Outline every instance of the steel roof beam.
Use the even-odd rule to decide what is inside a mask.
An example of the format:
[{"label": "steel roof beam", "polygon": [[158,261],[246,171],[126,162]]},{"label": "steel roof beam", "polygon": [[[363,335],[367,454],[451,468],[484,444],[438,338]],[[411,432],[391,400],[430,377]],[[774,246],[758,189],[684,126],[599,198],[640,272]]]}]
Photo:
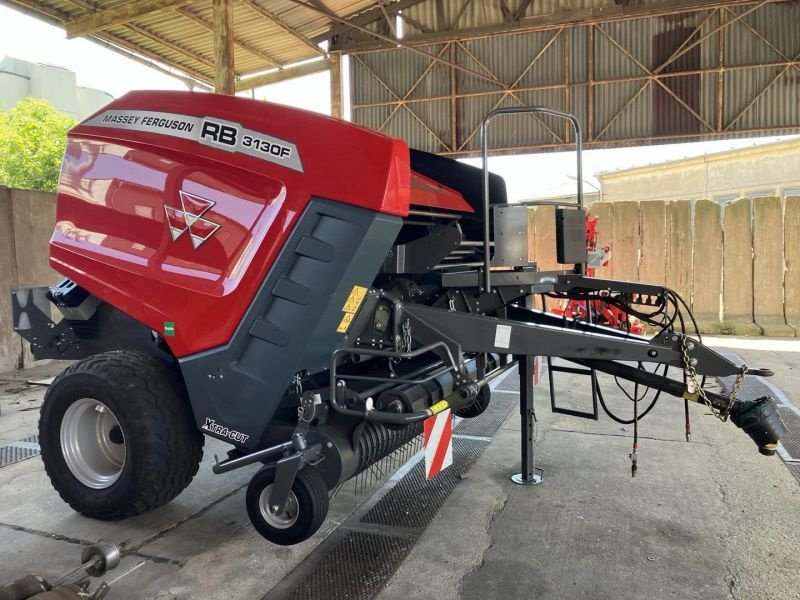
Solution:
[{"label": "steel roof beam", "polygon": [[[632,6],[615,6],[598,9],[584,9],[565,11],[547,15],[522,18],[518,21],[465,29],[453,29],[420,34],[406,37],[402,40],[405,45],[426,45],[473,38],[490,37],[501,34],[553,29],[568,25],[595,24],[710,10],[710,9],[746,5],[759,7],[764,4],[779,3],[785,0],[764,0],[760,2],[753,0],[666,0],[658,3]],[[330,46],[330,51],[354,52],[397,49],[377,40],[364,40],[348,43],[340,40]]]},{"label": "steel roof beam", "polygon": [[139,0],[128,2],[118,7],[88,14],[65,22],[64,26],[68,39],[83,36],[116,26],[125,24],[158,11],[169,9],[189,4],[197,0]]},{"label": "steel roof beam", "polygon": [[[503,86],[496,78],[486,76],[470,68],[456,64],[413,46],[406,44],[404,40],[399,40],[371,30],[359,25],[351,25],[356,29],[383,42],[390,44],[393,48],[403,48],[420,55],[447,65],[470,75],[498,86]],[[332,21],[336,21],[345,24],[350,24],[343,18],[339,17],[331,11],[317,7],[316,0],[288,0],[295,4],[328,17]],[[335,50],[331,47],[330,51]]]},{"label": "steel roof beam", "polygon": [[214,65],[213,61],[206,57],[180,45],[170,41],[162,36],[142,27],[131,23],[124,25],[136,33],[168,48],[174,51],[184,55],[200,64],[213,69]]},{"label": "steel roof beam", "polygon": [[[239,47],[264,60],[268,65],[280,68],[282,65],[273,57],[248,43],[234,35],[233,40],[234,44]],[[207,29],[213,33],[215,30],[214,25],[201,17],[187,8],[177,8],[176,12],[194,21]]]},{"label": "steel roof beam", "polygon": [[255,12],[275,25],[279,27],[316,52],[321,55],[325,56],[325,51],[316,44],[312,40],[295,28],[291,26],[279,16],[258,4],[253,0],[240,0]]},{"label": "steel roof beam", "polygon": [[391,34],[393,38],[398,38],[397,30],[393,21],[391,20],[394,15],[390,15],[386,8],[384,4],[384,0],[376,0],[377,3],[385,19],[385,21]]},{"label": "steel roof beam", "polygon": [[106,48],[140,64],[174,78],[184,83],[190,90],[196,88],[208,91],[212,90],[208,77],[192,69],[184,67],[180,67],[188,77],[181,73],[176,73],[158,63],[162,61],[164,65],[169,65],[165,59],[156,57],[158,55],[142,53],[140,49],[135,50],[130,50],[123,47],[116,42],[102,38],[95,34],[90,34],[86,39],[104,48]]},{"label": "steel roof beam", "polygon": [[[383,13],[378,5],[368,9],[359,11],[353,14],[343,17],[343,22],[337,22],[330,27],[327,31],[312,38],[314,42],[319,43],[329,40],[335,36],[354,29],[358,26],[362,26],[370,24],[383,19]],[[399,11],[404,10],[422,2],[426,0],[398,0],[385,7],[391,14],[395,14]]]},{"label": "steel roof beam", "polygon": [[[128,58],[184,82],[190,88],[197,87],[210,90],[208,75],[183,65],[174,65],[164,57],[141,48],[116,35],[105,32],[85,36],[88,40]],[[69,18],[67,14],[54,8],[37,7],[35,11],[36,17],[56,26],[63,27]],[[17,0],[0,0],[0,4],[14,7],[16,9],[22,9],[24,13],[29,14],[30,8]],[[83,0],[70,0],[71,3],[85,10],[90,10],[94,7]],[[182,71],[182,73],[173,72],[161,65],[166,65]]]},{"label": "steel roof beam", "polygon": [[236,91],[238,92],[276,83],[290,79],[307,75],[330,69],[330,61],[326,59],[303,63],[297,66],[284,68],[247,78],[241,79],[236,82]]}]

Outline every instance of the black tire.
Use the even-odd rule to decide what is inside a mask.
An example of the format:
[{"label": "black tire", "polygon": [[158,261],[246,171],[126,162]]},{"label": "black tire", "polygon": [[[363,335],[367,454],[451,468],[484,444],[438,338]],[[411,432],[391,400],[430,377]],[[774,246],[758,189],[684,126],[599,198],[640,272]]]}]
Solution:
[{"label": "black tire", "polygon": [[[288,510],[294,497],[296,512],[295,519],[288,518],[284,527],[278,527],[269,522],[262,511],[262,505],[268,502],[270,492],[269,488],[275,480],[275,470],[271,467],[260,469],[249,483],[246,496],[246,505],[249,518],[258,533],[272,543],[285,546],[299,543],[311,537],[320,527],[327,516],[329,505],[328,489],[320,472],[314,467],[306,467],[299,471],[291,488],[290,501],[287,505]],[[272,519],[281,519],[281,515]],[[265,499],[262,504],[262,493]]]},{"label": "black tire", "polygon": [[484,385],[479,391],[473,403],[465,407],[454,411],[455,415],[462,418],[473,418],[479,416],[488,408],[491,398],[491,391],[488,385]]},{"label": "black tire", "polygon": [[[92,518],[104,520],[119,520],[144,513],[167,503],[188,486],[199,467],[204,438],[195,425],[184,386],[178,374],[161,360],[143,353],[130,351],[112,351],[92,356],[69,367],[58,376],[48,388],[41,410],[39,428],[41,451],[45,469],[54,487],[64,501],[78,512]],[[118,426],[113,443],[124,445],[122,465],[118,467],[113,483],[101,488],[87,486],[75,475],[68,464],[61,443],[61,431],[68,408],[73,415],[77,404],[86,403],[87,399],[100,403],[109,409]],[[69,419],[64,432],[71,431]]]}]

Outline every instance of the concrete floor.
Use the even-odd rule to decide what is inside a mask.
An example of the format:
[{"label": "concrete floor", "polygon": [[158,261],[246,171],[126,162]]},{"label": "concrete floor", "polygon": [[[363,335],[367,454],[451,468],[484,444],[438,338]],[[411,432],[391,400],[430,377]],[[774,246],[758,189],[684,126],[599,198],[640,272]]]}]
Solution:
[{"label": "concrete floor", "polygon": [[[536,463],[545,470],[545,484],[531,488],[516,487],[508,478],[519,466],[519,417],[514,411],[477,463],[470,469],[378,598],[384,600],[399,598],[546,599],[732,598],[738,600],[799,599],[800,592],[800,487],[779,458],[760,457],[751,441],[738,429],[706,415],[703,407],[692,405],[693,442],[683,441],[683,402],[665,397],[640,425],[641,444],[638,477],[630,477],[631,430],[602,417],[598,423],[550,413],[544,384],[537,387],[538,432]],[[222,454],[226,446],[209,440],[202,469],[190,487],[171,504],[152,513],[120,523],[95,522],[75,514],[53,493],[37,457],[0,469],[0,584],[32,570],[52,577],[77,565],[82,544],[104,537],[123,545],[126,553],[123,566],[146,560],[145,566],[115,586],[108,598],[260,598],[296,566],[368,496],[354,494],[349,486],[333,500],[330,517],[313,539],[292,548],[273,547],[254,532],[244,510],[244,489],[252,469],[214,477],[209,470],[215,452]],[[34,434],[38,407],[44,388],[26,385],[27,378],[47,376],[55,367],[45,365],[34,373],[0,378],[0,445]],[[774,381],[796,404],[800,342],[790,350],[735,349],[751,364],[776,370]],[[565,376],[556,382],[563,404],[586,406],[589,382]],[[517,380],[513,375],[498,384],[499,394],[515,394]],[[619,412],[630,412],[630,402],[609,392],[609,401]]]}]

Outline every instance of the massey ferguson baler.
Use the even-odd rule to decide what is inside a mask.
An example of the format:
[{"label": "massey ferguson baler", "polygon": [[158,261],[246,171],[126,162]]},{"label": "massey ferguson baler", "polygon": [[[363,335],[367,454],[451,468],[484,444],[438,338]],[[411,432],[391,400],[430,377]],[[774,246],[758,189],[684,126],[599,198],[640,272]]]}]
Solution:
[{"label": "massey ferguson baler", "polygon": [[[675,292],[663,286],[587,278],[583,201],[556,209],[557,255],[565,270],[543,272],[527,259],[527,207],[507,204],[504,182],[485,168],[479,169],[409,148],[403,142],[351,124],[302,111],[241,98],[177,92],[135,92],[115,101],[70,131],[58,190],[56,223],[50,246],[50,265],[66,278],[52,287],[14,291],[14,328],[30,343],[35,357],[77,360],[49,386],[41,411],[40,442],[46,471],[60,496],[78,512],[98,519],[122,519],[154,509],[179,495],[197,471],[205,434],[232,444],[229,455],[213,468],[218,474],[258,462],[263,465],[249,484],[246,503],[251,522],[264,537],[278,544],[298,543],[315,533],[327,515],[329,492],[419,435],[423,421],[447,409],[463,419],[479,416],[491,402],[489,382],[518,364],[522,380],[523,484],[536,481],[531,444],[533,413],[530,369],[533,355],[559,358],[562,370],[590,374],[595,396],[597,371],[704,405],[745,430],[764,454],[774,454],[783,428],[771,398],[743,402],[735,397],[747,367],[734,364],[686,334],[690,311]],[[646,337],[528,308],[532,295],[589,302],[600,298],[647,324],[654,335]],[[701,376],[736,376],[730,395],[703,389]],[[571,116],[535,107],[527,109],[570,120],[580,142],[580,127]],[[680,375],[676,380],[664,375],[670,366]]]}]

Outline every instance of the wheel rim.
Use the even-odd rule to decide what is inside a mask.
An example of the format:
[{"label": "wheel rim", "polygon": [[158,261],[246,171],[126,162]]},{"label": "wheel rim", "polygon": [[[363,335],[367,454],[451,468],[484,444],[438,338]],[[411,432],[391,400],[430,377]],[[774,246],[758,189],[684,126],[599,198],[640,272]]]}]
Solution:
[{"label": "wheel rim", "polygon": [[119,478],[124,468],[126,457],[126,446],[123,432],[115,415],[106,405],[95,399],[85,398],[72,403],[66,411],[62,420],[60,435],[61,451],[67,465],[73,476],[84,485],[93,489],[105,489],[114,484]]},{"label": "wheel rim", "polygon": [[259,507],[262,518],[272,527],[279,529],[287,529],[296,523],[299,516],[299,506],[296,495],[290,490],[285,509],[279,513],[272,511],[269,503],[273,487],[272,483],[263,489],[259,498]]}]

